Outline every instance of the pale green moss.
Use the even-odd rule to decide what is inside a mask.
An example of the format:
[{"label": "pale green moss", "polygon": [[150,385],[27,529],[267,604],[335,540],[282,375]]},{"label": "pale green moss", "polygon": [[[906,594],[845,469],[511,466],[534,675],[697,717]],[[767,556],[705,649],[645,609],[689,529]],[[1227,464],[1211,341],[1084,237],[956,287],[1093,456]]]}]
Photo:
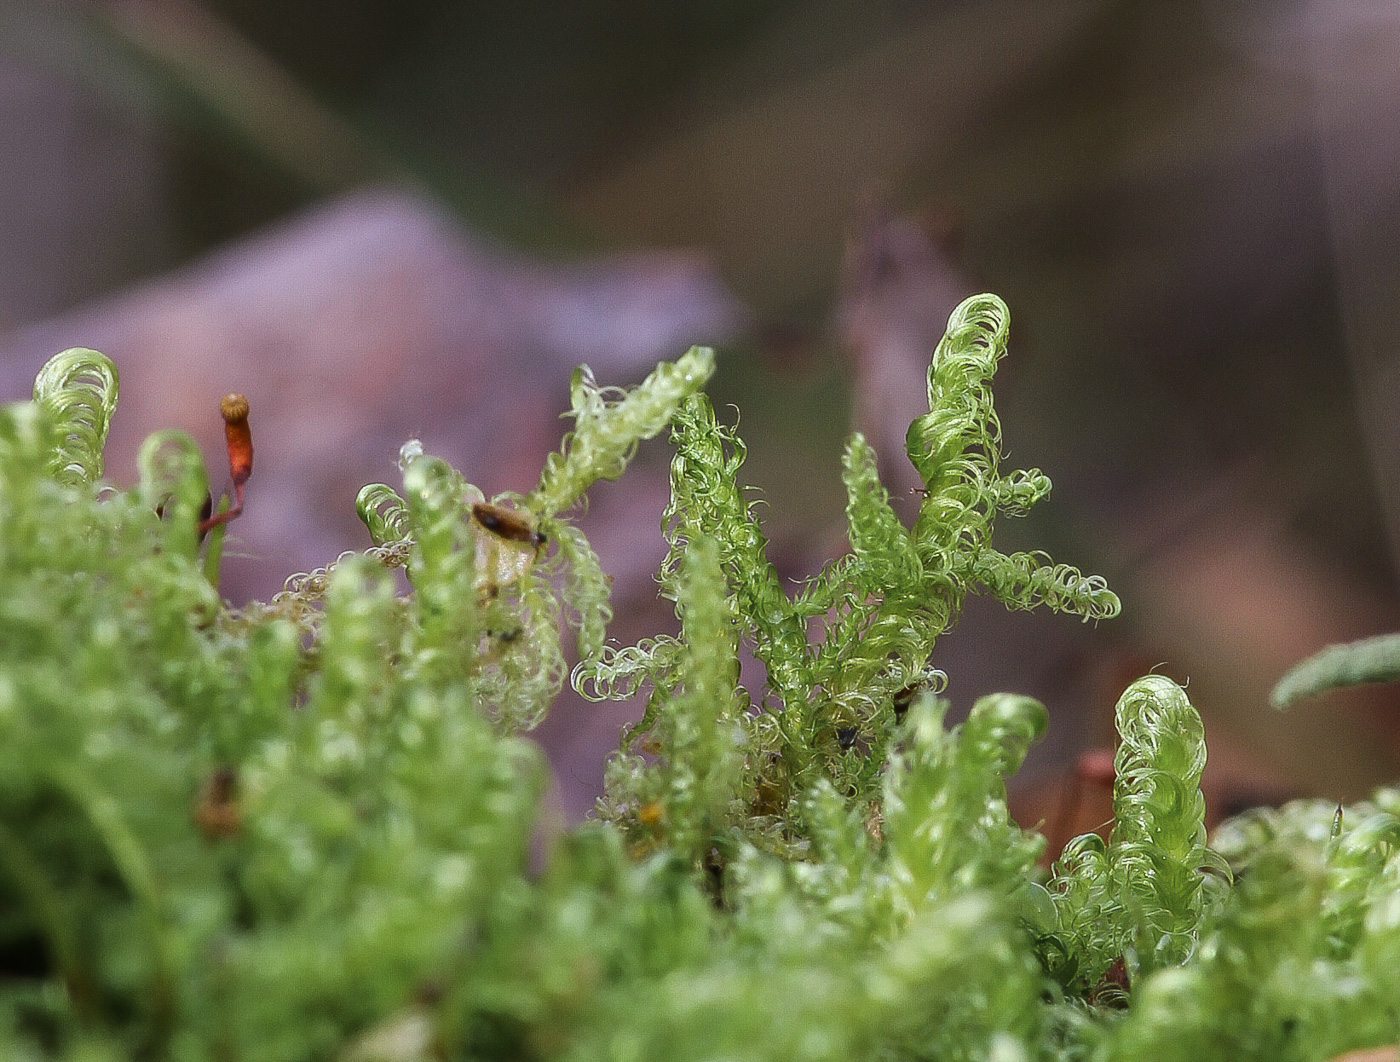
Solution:
[{"label": "pale green moss", "polygon": [[[1155,675],[1132,685],[1120,703],[1114,834],[1072,840],[1050,878],[1034,867],[1045,840],[1009,820],[1004,782],[1048,723],[1042,705],[1008,693],[980,699],[963,725],[947,728],[935,647],[969,593],[986,592],[1016,609],[1045,604],[1097,619],[1118,611],[1103,581],[1030,553],[1003,555],[992,546],[993,517],[1021,513],[1050,488],[1038,471],[1002,473],[989,379],[1007,344],[1006,307],[983,295],[958,307],[928,373],[929,412],[910,427],[908,452],[927,488],[913,528],[896,519],[866,441],[852,436],[842,459],[851,551],[789,595],[765,555],[766,539],[737,478],[745,447],[701,392],[713,358],[697,348],[629,393],[600,387],[581,369],[572,388],[574,428],[531,492],[488,499],[414,441],[401,451],[402,490],[371,484],[356,499],[373,544],[292,579],[271,602],[233,610],[217,596],[217,533],[200,542],[208,474],[189,436],[159,432],[142,448],[138,489],[118,492],[101,483],[101,445],[116,397],[116,371],[95,351],[66,351],[41,374],[35,401],[0,408],[0,1049],[5,1058],[219,1062],[425,1062],[429,1059],[1131,1060],[1220,1057],[1314,1060],[1400,1037],[1400,796],[1389,789],[1343,812],[1314,803],[1248,815],[1222,830],[1219,854],[1205,844],[1199,781],[1205,747],[1200,719],[1179,687]],[[609,582],[570,514],[592,482],[620,474],[638,443],[669,426],[676,448],[660,591],[676,605],[681,629],[625,648],[608,645]],[[539,722],[564,678],[561,621],[577,632],[576,684],[594,696],[646,696],[608,771],[599,818],[546,842],[539,831],[546,765],[521,732]],[[737,684],[744,645],[768,668],[762,691]]]}]

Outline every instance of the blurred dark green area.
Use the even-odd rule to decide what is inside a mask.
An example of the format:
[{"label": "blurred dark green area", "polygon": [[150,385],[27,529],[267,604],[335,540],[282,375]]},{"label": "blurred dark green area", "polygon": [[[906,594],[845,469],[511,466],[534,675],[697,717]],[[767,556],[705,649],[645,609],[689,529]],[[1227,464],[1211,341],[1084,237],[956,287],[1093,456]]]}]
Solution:
[{"label": "blurred dark green area", "polygon": [[[1037,657],[1023,643],[1062,645],[1037,674],[1006,673],[1043,696],[1083,700],[1087,680],[1054,677],[1165,662],[1237,752],[1241,771],[1349,796],[1400,767],[1400,704],[1386,691],[1268,716],[1265,694],[1284,667],[1328,638],[1356,637],[1400,625],[1394,564],[1400,552],[1400,428],[1394,415],[1400,330],[1400,199],[1382,178],[1400,152],[1393,59],[1400,59],[1399,19],[1360,24],[1350,3],[1046,0],[1042,3],[813,0],[479,4],[432,0],[173,0],[0,3],[11,100],[26,75],[80,97],[110,156],[146,159],[114,205],[78,224],[82,208],[26,189],[11,258],[52,279],[27,300],[0,291],[1,326],[19,326],[173,268],[327,197],[364,184],[400,181],[436,196],[469,226],[528,254],[568,261],[635,247],[694,247],[711,256],[756,323],[724,353],[714,399],[739,405],[768,530],[795,575],[827,551],[842,505],[837,462],[859,379],[838,321],[845,247],[872,197],[899,215],[932,218],[960,288],[1000,293],[1014,313],[1012,352],[997,388],[1010,462],[1043,466],[1058,486],[1038,512],[1006,529],[1009,547],[1039,547],[1109,578],[1125,598],[1125,617],[1100,637],[1053,619],[970,620],[948,640],[955,659]],[[68,251],[24,249],[64,216]],[[1104,738],[1102,711],[1086,707],[1087,722],[1065,750]],[[45,149],[39,137],[3,148],[12,157]],[[998,651],[961,648],[986,632]]]}]

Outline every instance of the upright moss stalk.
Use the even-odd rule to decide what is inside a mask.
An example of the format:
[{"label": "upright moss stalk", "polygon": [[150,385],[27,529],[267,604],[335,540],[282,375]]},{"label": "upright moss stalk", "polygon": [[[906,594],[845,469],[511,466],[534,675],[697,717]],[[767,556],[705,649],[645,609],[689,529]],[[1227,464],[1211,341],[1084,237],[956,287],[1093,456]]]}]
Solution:
[{"label": "upright moss stalk", "polygon": [[1114,826],[1107,845],[1095,834],[1084,835],[1067,843],[1049,887],[1058,907],[1058,929],[1069,937],[1068,952],[1077,957],[1069,973],[1079,975],[1081,987],[1096,983],[1116,960],[1123,962],[1132,978],[1185,960],[1195,947],[1208,886],[1222,885],[1230,877],[1227,865],[1206,847],[1205,803],[1199,787],[1206,756],[1203,723],[1182,689],[1166,676],[1149,675],[1132,684],[1119,700],[1115,715],[1120,741],[1115,758]]},{"label": "upright moss stalk", "polygon": [[[714,541],[738,634],[765,667],[766,688],[756,700],[763,710],[748,722],[746,798],[733,804],[729,826],[758,842],[798,852],[807,839],[801,812],[805,794],[824,780],[878,818],[882,771],[899,714],[920,691],[940,689],[944,678],[932,662],[935,642],[955,621],[966,593],[981,587],[1014,609],[1044,604],[1093,619],[1116,615],[1120,604],[1102,580],[1030,554],[1003,555],[990,544],[996,514],[1020,515],[1050,490],[1049,479],[1037,471],[1001,473],[1000,428],[991,402],[990,379],[1006,349],[1010,317],[995,296],[979,296],[959,306],[927,373],[930,411],[910,425],[907,453],[926,484],[919,515],[912,529],[901,524],[878,477],[873,450],[859,433],[849,438],[843,461],[851,553],[831,564],[792,597],[786,593],[766,552],[767,541],[737,479],[747,451],[735,432],[719,423],[706,396],[695,393],[682,403],[673,421],[672,499],[662,521],[671,549],[661,569],[662,594],[674,598],[687,544],[703,539]],[[629,695],[648,680],[654,690],[640,724],[625,735],[623,752],[658,721],[681,664],[673,641],[662,638],[624,649],[605,648],[575,670],[575,685],[592,696]],[[636,772],[614,771],[605,808],[610,817],[631,815],[648,804],[639,792],[625,792]],[[770,821],[775,809],[786,821],[778,832]]]}]

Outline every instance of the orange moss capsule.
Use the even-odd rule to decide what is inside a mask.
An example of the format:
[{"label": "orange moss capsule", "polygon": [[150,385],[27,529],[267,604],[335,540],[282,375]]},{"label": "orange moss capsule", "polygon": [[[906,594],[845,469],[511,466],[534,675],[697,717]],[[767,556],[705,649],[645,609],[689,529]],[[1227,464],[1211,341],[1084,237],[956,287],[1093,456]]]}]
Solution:
[{"label": "orange moss capsule", "polygon": [[220,412],[225,424],[225,432],[234,497],[233,503],[227,510],[202,519],[198,526],[201,537],[213,528],[229,521],[241,514],[244,502],[244,486],[252,474],[254,454],[251,432],[248,422],[250,407],[245,395],[230,392],[221,399]]},{"label": "orange moss capsule", "polygon": [[664,806],[658,801],[653,800],[644,804],[638,809],[637,816],[639,821],[645,826],[653,826],[659,823],[664,816]]},{"label": "orange moss capsule", "polygon": [[250,407],[245,395],[230,392],[220,401],[220,413],[225,422],[225,429],[231,474],[236,487],[246,483],[252,472],[254,455],[251,433],[248,423]]}]

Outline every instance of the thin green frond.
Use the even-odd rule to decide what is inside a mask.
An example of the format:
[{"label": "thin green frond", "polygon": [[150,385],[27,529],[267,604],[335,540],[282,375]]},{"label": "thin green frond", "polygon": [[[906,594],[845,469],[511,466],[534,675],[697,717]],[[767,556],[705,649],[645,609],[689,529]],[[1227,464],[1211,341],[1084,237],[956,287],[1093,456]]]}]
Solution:
[{"label": "thin green frond", "polygon": [[625,392],[599,387],[589,369],[583,365],[574,372],[570,387],[573,430],[566,436],[560,450],[547,458],[538,486],[526,499],[526,507],[543,517],[554,517],[577,501],[594,481],[618,479],[630,461],[639,441],[655,436],[666,428],[679,404],[706,384],[714,369],[714,351],[695,346],[674,363],[662,363],[638,387]]},{"label": "thin green frond", "polygon": [[1366,683],[1379,683],[1400,680],[1400,634],[1386,634],[1352,642],[1329,646],[1292,667],[1278,682],[1272,691],[1270,701],[1275,708],[1283,709],[1302,699],[1336,688]]}]

